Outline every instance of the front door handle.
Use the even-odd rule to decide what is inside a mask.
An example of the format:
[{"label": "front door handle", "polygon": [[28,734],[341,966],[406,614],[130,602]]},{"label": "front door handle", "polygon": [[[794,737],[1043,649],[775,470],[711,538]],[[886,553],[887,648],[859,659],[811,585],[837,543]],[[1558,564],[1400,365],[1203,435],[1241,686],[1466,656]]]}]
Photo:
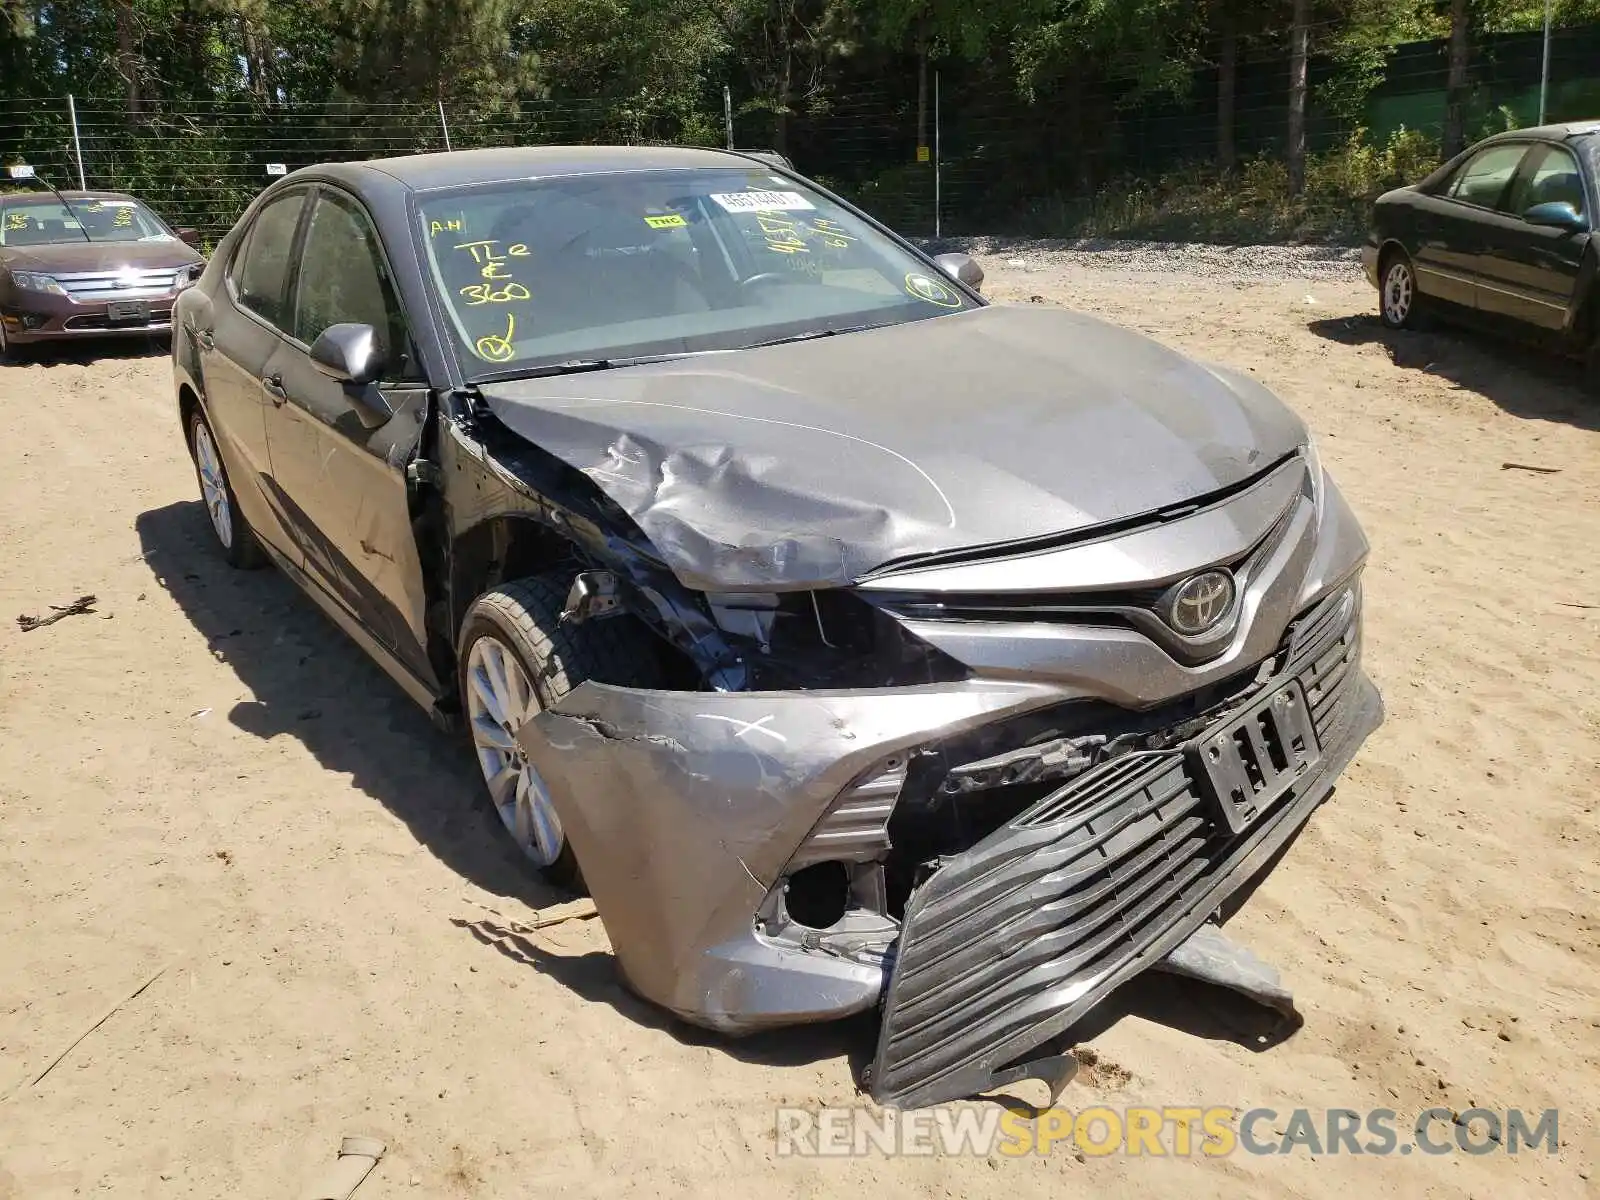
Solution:
[{"label": "front door handle", "polygon": [[215,343],[212,329],[201,329],[197,331],[197,340],[202,349],[209,351],[215,349]]},{"label": "front door handle", "polygon": [[262,386],[264,390],[276,406],[281,406],[287,399],[287,393],[283,386],[281,374],[273,374],[262,379]]}]

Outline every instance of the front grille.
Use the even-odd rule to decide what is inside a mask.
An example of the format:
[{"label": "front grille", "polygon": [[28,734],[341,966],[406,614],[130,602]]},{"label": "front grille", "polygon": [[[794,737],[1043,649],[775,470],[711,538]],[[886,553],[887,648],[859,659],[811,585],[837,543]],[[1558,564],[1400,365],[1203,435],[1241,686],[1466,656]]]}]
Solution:
[{"label": "front grille", "polygon": [[1289,634],[1286,673],[1301,679],[1319,740],[1325,744],[1340,740],[1353,709],[1349,701],[1358,671],[1361,637],[1359,589],[1353,587],[1321,603],[1292,627]]},{"label": "front grille", "polygon": [[1210,824],[1185,773],[1180,753],[1132,755],[1058,793],[1013,823],[1024,835],[991,840],[937,872],[907,910],[885,1022],[884,1056],[889,1066],[873,1084],[893,1094],[948,1072],[971,1053],[972,1044],[999,1044],[1063,1008],[1178,902],[1204,873]]},{"label": "front grille", "polygon": [[1353,716],[1358,710],[1359,596],[1353,588],[1321,603],[1291,628],[1281,652],[1282,667],[1260,686],[1254,704],[1299,681],[1321,745],[1322,758],[1239,833],[1233,833],[1204,784],[1205,772],[1181,748],[1131,753],[1110,760],[1060,787],[969,850],[939,861],[906,903],[870,1084],[879,1101],[920,1105],[986,1090],[996,1071],[1072,1024],[1119,982],[1153,963],[1209,916],[1239,871],[1284,843],[1309,813],[1322,791],[1316,783],[1340,769],[1354,749]]},{"label": "front grille", "polygon": [[891,760],[875,772],[858,780],[843,792],[796,852],[785,870],[786,874],[815,863],[829,861],[872,861],[890,848],[887,826],[907,776],[906,762],[903,757]]},{"label": "front grille", "polygon": [[76,274],[57,274],[54,276],[74,302],[91,303],[112,300],[130,300],[170,295],[177,286],[179,275],[184,272],[170,267],[165,269],[122,272],[100,272]]}]

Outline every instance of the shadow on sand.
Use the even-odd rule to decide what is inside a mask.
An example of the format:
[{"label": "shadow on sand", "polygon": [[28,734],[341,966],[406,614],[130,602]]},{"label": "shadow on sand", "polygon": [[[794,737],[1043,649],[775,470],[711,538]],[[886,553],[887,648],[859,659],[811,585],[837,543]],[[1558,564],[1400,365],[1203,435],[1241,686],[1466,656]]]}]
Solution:
[{"label": "shadow on sand", "polygon": [[1313,320],[1307,328],[1319,336],[1346,346],[1382,345],[1397,367],[1425,372],[1485,396],[1509,414],[1528,419],[1560,422],[1591,430],[1600,430],[1600,398],[1585,393],[1581,364],[1545,350],[1525,346],[1488,333],[1433,325],[1423,330],[1389,330],[1374,314]]}]

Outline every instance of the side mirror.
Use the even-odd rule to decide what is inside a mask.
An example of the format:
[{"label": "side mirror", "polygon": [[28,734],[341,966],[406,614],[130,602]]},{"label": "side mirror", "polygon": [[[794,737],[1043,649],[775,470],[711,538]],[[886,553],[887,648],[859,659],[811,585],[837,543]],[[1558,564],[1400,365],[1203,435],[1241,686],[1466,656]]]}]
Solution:
[{"label": "side mirror", "polygon": [[202,243],[199,231],[193,228],[183,227],[176,230],[176,235],[180,241],[194,248],[198,249]]},{"label": "side mirror", "polygon": [[1550,201],[1532,206],[1522,214],[1523,220],[1530,225],[1559,228],[1573,232],[1587,231],[1590,227],[1587,219],[1578,213],[1576,209],[1569,201]]},{"label": "side mirror", "polygon": [[973,258],[964,253],[954,252],[937,255],[934,261],[946,274],[974,290],[981,290],[984,279],[984,273],[981,267]]},{"label": "side mirror", "polygon": [[312,362],[320,372],[348,387],[364,387],[379,379],[385,365],[376,330],[368,324],[341,323],[330,326],[316,339],[309,352]]}]

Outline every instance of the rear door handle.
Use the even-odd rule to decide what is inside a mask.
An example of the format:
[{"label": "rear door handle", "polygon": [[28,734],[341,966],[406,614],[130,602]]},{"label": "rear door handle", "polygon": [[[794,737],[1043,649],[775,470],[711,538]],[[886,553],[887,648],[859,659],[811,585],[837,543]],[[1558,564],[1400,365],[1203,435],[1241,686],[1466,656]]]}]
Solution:
[{"label": "rear door handle", "polygon": [[280,406],[287,400],[287,393],[283,386],[281,374],[273,374],[262,379],[262,386],[267,395],[271,398],[274,404]]},{"label": "rear door handle", "polygon": [[202,349],[209,351],[215,349],[215,343],[212,329],[202,329],[197,331],[197,340]]}]

